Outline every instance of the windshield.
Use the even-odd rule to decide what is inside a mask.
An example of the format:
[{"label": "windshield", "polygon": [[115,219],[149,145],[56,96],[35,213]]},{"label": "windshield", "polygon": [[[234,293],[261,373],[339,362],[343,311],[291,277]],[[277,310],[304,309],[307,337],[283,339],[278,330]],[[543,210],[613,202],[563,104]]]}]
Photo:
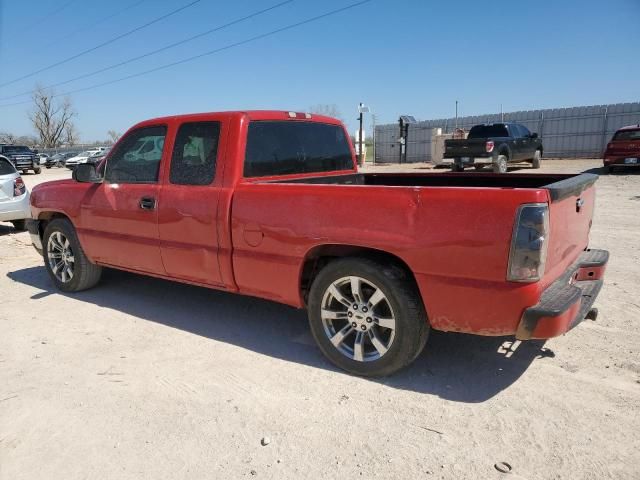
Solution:
[{"label": "windshield", "polygon": [[614,136],[612,140],[615,141],[631,141],[640,140],[640,129],[636,130],[626,130],[618,131]]},{"label": "windshield", "polygon": [[504,125],[498,124],[492,125],[477,125],[471,128],[468,137],[469,139],[478,138],[508,137],[509,135],[507,129]]},{"label": "windshield", "polygon": [[31,151],[28,147],[24,146],[18,146],[11,145],[7,146],[3,146],[3,151],[6,153],[31,153]]},{"label": "windshield", "polygon": [[74,156],[78,157],[86,157],[90,156],[90,152],[89,151],[86,151],[79,153]]}]

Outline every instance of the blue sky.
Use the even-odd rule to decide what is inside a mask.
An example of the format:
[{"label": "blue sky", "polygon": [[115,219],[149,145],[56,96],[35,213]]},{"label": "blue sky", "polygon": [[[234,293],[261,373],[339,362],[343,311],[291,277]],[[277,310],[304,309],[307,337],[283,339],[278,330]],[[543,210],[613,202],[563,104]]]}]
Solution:
[{"label": "blue sky", "polygon": [[[436,2],[412,0],[374,0],[366,4],[319,21],[179,66],[70,96],[78,113],[76,124],[84,141],[106,139],[108,130],[124,131],[135,122],[160,115],[219,110],[252,109],[304,110],[315,104],[335,104],[352,131],[356,128],[357,104],[361,101],[371,106],[380,123],[394,122],[401,113],[425,119],[453,116],[455,100],[460,100],[459,115],[481,114],[499,111],[499,104],[507,111],[634,101],[640,101],[640,0],[580,1],[476,1]],[[0,83],[4,83],[81,52],[189,3],[193,0],[113,0],[108,2],[56,0],[0,0]],[[50,85],[127,59],[274,5],[282,0],[236,0],[232,3],[202,0],[178,14],[84,56],[21,81],[0,88],[0,99],[30,90],[36,83]],[[59,93],[101,83],[243,40],[349,4],[357,0],[296,0],[275,10],[219,32],[128,65],[57,88]],[[0,130],[20,135],[33,133],[27,115],[30,104],[0,107]],[[0,105],[28,100],[28,96],[0,101]],[[137,3],[127,11],[102,21],[115,13]]]}]

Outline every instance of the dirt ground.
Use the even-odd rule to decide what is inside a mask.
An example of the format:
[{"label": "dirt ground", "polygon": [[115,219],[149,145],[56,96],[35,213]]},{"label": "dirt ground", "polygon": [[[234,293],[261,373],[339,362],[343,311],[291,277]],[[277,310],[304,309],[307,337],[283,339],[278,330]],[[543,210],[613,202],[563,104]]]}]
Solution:
[{"label": "dirt ground", "polygon": [[[511,346],[511,338],[488,338],[433,332],[424,352],[411,368],[388,379],[370,380],[349,376],[332,367],[313,344],[303,312],[273,303],[109,270],[98,288],[70,296],[56,291],[26,233],[15,233],[9,224],[0,224],[0,480],[37,479],[137,479],[289,478],[594,479],[640,479],[640,297],[640,171],[603,175],[597,183],[597,203],[591,245],[612,252],[604,288],[595,305],[601,310],[597,322],[586,321],[562,338]],[[545,161],[544,171],[576,172],[598,168],[599,161]],[[24,177],[29,184],[69,175],[68,171],[55,169]],[[496,462],[507,462],[513,468],[510,476],[495,470]],[[387,172],[398,166],[366,167]]]}]

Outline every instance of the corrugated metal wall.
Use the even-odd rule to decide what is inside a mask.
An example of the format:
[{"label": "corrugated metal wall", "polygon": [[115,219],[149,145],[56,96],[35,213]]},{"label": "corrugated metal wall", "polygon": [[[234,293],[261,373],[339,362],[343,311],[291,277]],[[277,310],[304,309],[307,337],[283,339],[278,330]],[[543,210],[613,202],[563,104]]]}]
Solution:
[{"label": "corrugated metal wall", "polygon": [[[504,121],[522,123],[531,131],[539,133],[542,139],[544,148],[544,156],[548,158],[599,158],[606,144],[619,127],[640,123],[640,103],[618,104],[512,112],[504,114]],[[407,147],[407,162],[423,162],[431,160],[431,128],[442,128],[443,133],[453,132],[455,125],[455,118],[423,121],[409,127],[409,137]],[[399,124],[376,125],[375,150],[376,162],[386,163],[399,162],[400,152],[398,141]],[[470,116],[458,118],[458,126],[468,131],[474,124],[500,122],[500,113],[488,115]]]}]

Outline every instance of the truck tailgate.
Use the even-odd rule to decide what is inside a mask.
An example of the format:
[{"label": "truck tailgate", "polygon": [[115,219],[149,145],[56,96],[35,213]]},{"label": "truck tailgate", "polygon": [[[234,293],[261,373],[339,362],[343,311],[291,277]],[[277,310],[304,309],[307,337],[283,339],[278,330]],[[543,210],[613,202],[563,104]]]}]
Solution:
[{"label": "truck tailgate", "polygon": [[592,174],[582,174],[546,186],[550,199],[549,207],[550,213],[550,234],[544,278],[542,282],[545,287],[559,277],[578,257],[588,246],[588,240],[591,227],[595,201],[595,188],[594,184],[599,176]]},{"label": "truck tailgate", "polygon": [[485,148],[486,143],[486,139],[453,139],[445,141],[445,149],[444,158],[465,157],[486,156],[486,152]]}]

